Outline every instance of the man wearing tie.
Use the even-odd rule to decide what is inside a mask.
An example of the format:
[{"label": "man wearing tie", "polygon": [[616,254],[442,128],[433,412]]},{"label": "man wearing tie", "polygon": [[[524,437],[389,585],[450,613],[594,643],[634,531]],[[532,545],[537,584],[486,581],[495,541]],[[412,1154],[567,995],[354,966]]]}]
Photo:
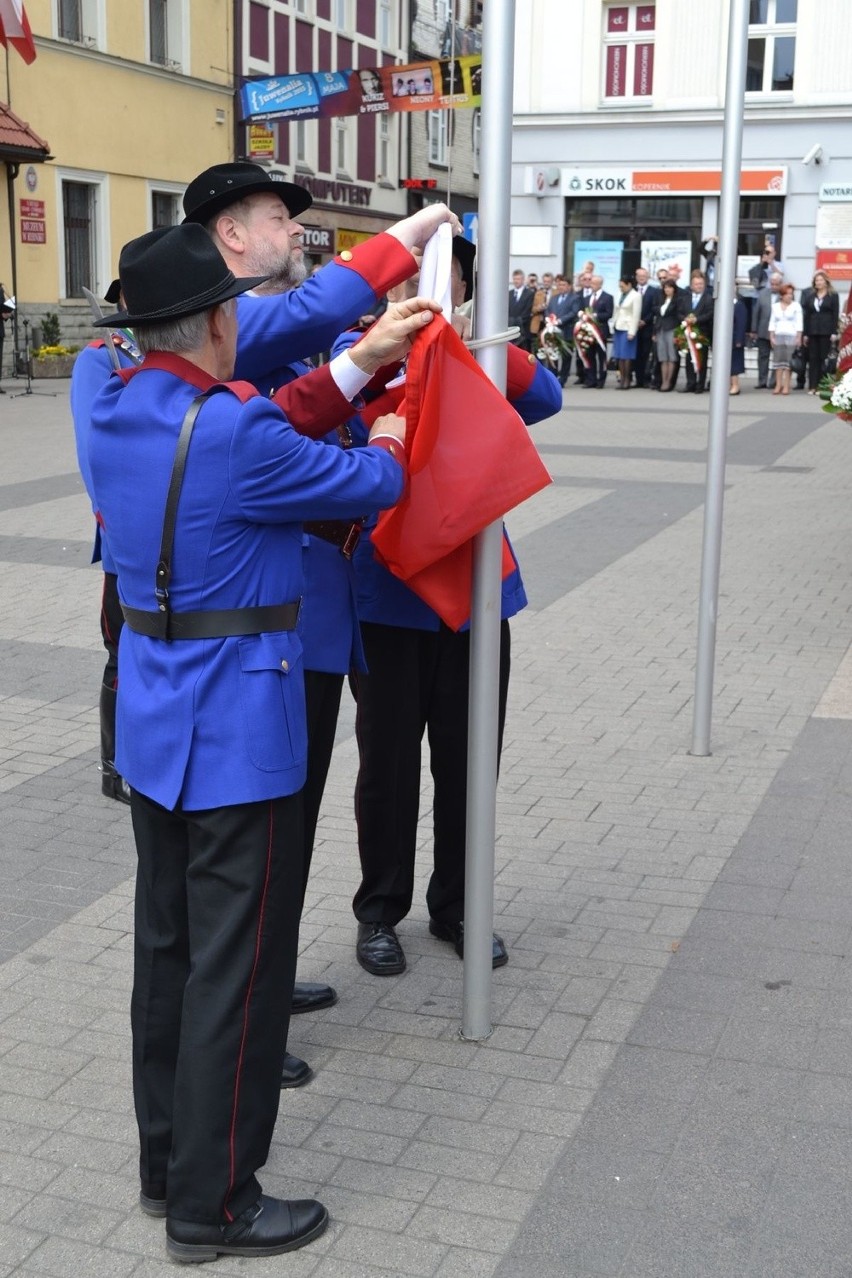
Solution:
[{"label": "man wearing tie", "polygon": [[591,293],[583,308],[592,311],[603,342],[603,347],[596,340],[586,353],[591,362],[586,374],[585,386],[603,388],[606,380],[607,364],[607,355],[606,344],[609,334],[609,325],[614,309],[614,297],[603,289],[603,278],[599,275],[593,275],[590,282]]},{"label": "man wearing tie", "polygon": [[[714,311],[714,302],[712,296],[706,291],[706,276],[700,271],[694,270],[690,279],[690,289],[686,291],[684,300],[685,314],[693,314],[697,326],[709,342],[712,338]],[[687,384],[680,393],[701,393],[705,390],[708,358],[709,351],[705,347],[701,352],[700,368],[697,373],[688,352],[686,356],[686,372]]]},{"label": "man wearing tie", "polygon": [[[562,335],[568,344],[572,343],[573,329],[581,308],[582,296],[580,290],[572,290],[568,280],[559,274],[556,278],[555,291],[551,300],[549,309],[556,317]],[[570,348],[562,358],[558,374],[558,378],[563,389],[570,374],[572,355]],[[578,367],[582,370],[578,356]]]},{"label": "man wearing tie", "polygon": [[637,353],[635,365],[636,386],[641,389],[649,385],[649,364],[653,342],[652,343],[655,292],[649,281],[648,271],[640,266],[635,272],[636,288],[642,299],[640,324],[637,333]]},{"label": "man wearing tie", "polygon": [[520,329],[520,335],[513,343],[525,350],[531,350],[530,318],[531,320],[534,293],[532,289],[526,286],[523,271],[517,270],[512,273],[512,286],[509,290],[508,299],[508,322],[509,326],[517,325]]}]

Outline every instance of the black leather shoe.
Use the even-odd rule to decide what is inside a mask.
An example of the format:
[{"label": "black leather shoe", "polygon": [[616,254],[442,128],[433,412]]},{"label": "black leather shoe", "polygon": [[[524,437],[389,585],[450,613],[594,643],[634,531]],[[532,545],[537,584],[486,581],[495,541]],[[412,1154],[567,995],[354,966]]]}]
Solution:
[{"label": "black leather shoe", "polygon": [[291,1007],[291,1015],[310,1012],[333,1006],[337,1001],[337,994],[334,988],[326,984],[302,982],[295,982]]},{"label": "black leather shoe", "polygon": [[213,1225],[168,1218],[166,1225],[166,1244],[168,1253],[174,1260],[197,1263],[214,1260],[220,1255],[250,1256],[270,1256],[300,1248],[323,1233],[328,1223],[328,1212],[320,1202],[311,1199],[288,1201],[261,1195],[257,1202],[229,1224]]},{"label": "black leather shoe", "polygon": [[163,1218],[167,1215],[165,1189],[161,1186],[155,1186],[143,1183],[139,1196],[140,1207],[145,1214],[154,1218]]},{"label": "black leather shoe", "polygon": [[[457,954],[460,958],[464,958],[464,923],[444,923],[430,918],[429,930],[432,935],[453,945]],[[508,963],[508,954],[504,940],[495,932],[492,936],[492,968],[498,968]]]},{"label": "black leather shoe", "polygon": [[303,1060],[289,1053],[285,1053],[282,1070],[281,1089],[291,1089],[303,1086],[313,1077],[313,1072],[310,1066]]},{"label": "black leather shoe", "polygon": [[359,923],[356,956],[360,965],[371,974],[382,976],[401,974],[406,968],[405,956],[393,926],[382,923]]}]

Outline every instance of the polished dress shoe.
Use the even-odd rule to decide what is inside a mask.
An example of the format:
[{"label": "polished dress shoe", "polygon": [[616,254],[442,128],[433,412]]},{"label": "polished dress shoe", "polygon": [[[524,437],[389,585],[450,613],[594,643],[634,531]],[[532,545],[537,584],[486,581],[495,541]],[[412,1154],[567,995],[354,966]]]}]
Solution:
[{"label": "polished dress shoe", "polygon": [[291,1007],[291,1015],[310,1012],[333,1006],[337,1001],[337,994],[334,988],[326,984],[318,983],[301,982],[297,981],[294,986]]},{"label": "polished dress shoe", "polygon": [[303,1060],[289,1053],[285,1053],[282,1070],[281,1089],[291,1089],[300,1087],[307,1083],[313,1076],[313,1072],[310,1066]]},{"label": "polished dress shoe", "polygon": [[214,1260],[220,1255],[250,1256],[270,1256],[300,1248],[324,1232],[328,1222],[328,1212],[321,1203],[313,1199],[288,1201],[261,1195],[258,1201],[228,1224],[205,1224],[168,1217],[166,1224],[166,1244],[168,1253],[174,1260],[197,1263]]},{"label": "polished dress shoe", "polygon": [[[464,923],[445,923],[430,918],[429,930],[432,935],[453,945],[456,952],[460,958],[464,958]],[[508,963],[508,953],[503,939],[495,933],[492,936],[492,968],[498,968]]]},{"label": "polished dress shoe", "polygon": [[359,923],[356,956],[360,965],[371,974],[385,976],[402,973],[406,967],[405,956],[393,926],[382,923]]}]

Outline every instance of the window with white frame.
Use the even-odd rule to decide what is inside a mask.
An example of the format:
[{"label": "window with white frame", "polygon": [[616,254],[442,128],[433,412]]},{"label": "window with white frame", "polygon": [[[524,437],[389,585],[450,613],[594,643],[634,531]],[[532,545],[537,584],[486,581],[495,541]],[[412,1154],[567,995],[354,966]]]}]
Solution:
[{"label": "window with white frame", "polygon": [[381,0],[378,17],[378,41],[381,48],[387,50],[391,48],[393,43],[393,29],[391,5],[390,0]]},{"label": "window with white frame", "polygon": [[293,0],[293,8],[296,13],[306,15],[308,12],[308,0]]},{"label": "window with white frame", "polygon": [[427,114],[427,123],[429,148],[428,153],[429,163],[442,166],[447,165],[448,131],[448,120],[449,112],[445,110],[429,110]]},{"label": "window with white frame", "polygon": [[335,23],[338,31],[344,31],[349,30],[350,26],[349,17],[350,0],[335,0],[334,12],[335,18]]},{"label": "window with white frame", "polygon": [[180,196],[172,191],[156,189],[151,190],[151,221],[152,229],[177,225],[182,220],[181,201]]},{"label": "window with white frame", "polygon": [[798,0],[750,0],[746,74],[746,92],[765,94],[779,92],[792,92],[794,85],[797,10]]},{"label": "window with white frame", "polygon": [[471,135],[472,151],[473,173],[478,175],[480,171],[481,129],[481,112],[479,108],[475,108],[472,113]]},{"label": "window with white frame", "polygon": [[305,120],[296,120],[294,132],[294,158],[296,163],[302,165],[307,165],[308,160],[307,151],[307,129]]},{"label": "window with white frame", "polygon": [[644,99],[653,97],[653,83],[655,26],[655,3],[637,3],[605,4],[603,15],[604,26],[603,43],[603,96],[604,100]]},{"label": "window with white frame", "polygon": [[103,11],[102,0],[57,0],[56,9],[56,33],[59,38],[90,46],[103,47]]},{"label": "window with white frame", "polygon": [[349,141],[350,135],[347,118],[337,117],[334,122],[334,154],[336,173],[344,175],[350,173],[349,154]]},{"label": "window with white frame", "polygon": [[148,46],[150,62],[174,70],[184,70],[187,59],[187,44],[188,16],[186,10],[186,0],[148,0],[147,8],[148,24]]},{"label": "window with white frame", "polygon": [[378,177],[387,180],[390,174],[391,160],[391,129],[389,112],[378,115]]}]

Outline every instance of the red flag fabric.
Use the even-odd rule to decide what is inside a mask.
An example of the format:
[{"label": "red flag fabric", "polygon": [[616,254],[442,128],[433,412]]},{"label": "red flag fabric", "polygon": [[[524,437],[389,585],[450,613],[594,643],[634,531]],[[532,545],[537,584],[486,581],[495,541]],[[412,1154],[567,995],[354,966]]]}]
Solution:
[{"label": "red flag fabric", "polygon": [[[477,364],[450,324],[437,315],[414,341],[407,368],[403,410],[407,421],[406,445],[409,457],[409,487],[400,504],[379,516],[371,544],[383,563],[433,608],[455,630],[469,617],[472,576],[472,537],[552,481],[520,416]],[[516,566],[507,553],[504,541],[504,576]]]},{"label": "red flag fabric", "polygon": [[7,48],[11,45],[28,65],[35,61],[36,51],[29,23],[21,0],[0,0],[0,42]]}]

